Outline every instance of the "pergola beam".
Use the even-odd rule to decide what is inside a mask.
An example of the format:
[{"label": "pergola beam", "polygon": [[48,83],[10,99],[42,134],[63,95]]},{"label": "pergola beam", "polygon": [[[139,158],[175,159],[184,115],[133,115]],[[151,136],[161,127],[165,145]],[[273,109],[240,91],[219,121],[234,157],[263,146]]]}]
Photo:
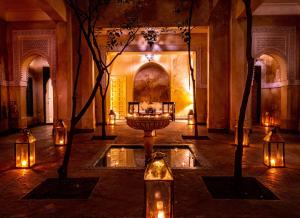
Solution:
[{"label": "pergola beam", "polygon": [[[237,20],[239,18],[246,17],[246,13],[244,5],[242,1],[243,0],[239,0],[237,4],[236,16]],[[265,1],[263,0],[252,0],[251,9],[252,7],[252,12],[253,12]]]},{"label": "pergola beam", "polygon": [[36,2],[41,9],[53,20],[56,21],[67,21],[67,15],[65,2],[62,0],[37,0]]}]

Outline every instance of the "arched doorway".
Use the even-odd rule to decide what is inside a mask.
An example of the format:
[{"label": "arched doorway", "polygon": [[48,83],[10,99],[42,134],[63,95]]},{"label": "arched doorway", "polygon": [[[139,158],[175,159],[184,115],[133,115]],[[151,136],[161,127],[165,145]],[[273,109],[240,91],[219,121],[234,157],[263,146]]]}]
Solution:
[{"label": "arched doorway", "polygon": [[168,74],[162,66],[154,62],[150,62],[140,67],[135,76],[134,81],[134,89],[133,91],[134,101],[151,103],[152,102],[165,102],[170,101],[170,79]]},{"label": "arched doorway", "polygon": [[284,111],[284,107],[285,101],[280,100],[283,98],[282,93],[282,82],[287,79],[287,74],[286,63],[284,59],[280,56],[276,54],[272,53],[264,53],[259,56],[256,60],[255,67],[254,79],[252,89],[252,120],[253,124],[259,124],[264,122],[265,115],[268,114],[272,117],[274,124],[279,125],[285,110]]},{"label": "arched doorway", "polygon": [[40,56],[35,56],[27,59],[27,63],[29,63],[27,67],[27,76],[26,99],[27,123],[27,125],[31,125],[46,124],[53,123],[53,90],[52,81],[50,75],[50,67],[48,61],[44,58]]}]

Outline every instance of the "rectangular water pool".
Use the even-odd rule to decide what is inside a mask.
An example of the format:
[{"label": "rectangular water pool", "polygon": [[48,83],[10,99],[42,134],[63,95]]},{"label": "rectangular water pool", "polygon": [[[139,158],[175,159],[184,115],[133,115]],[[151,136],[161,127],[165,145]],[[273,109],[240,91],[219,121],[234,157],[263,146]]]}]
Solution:
[{"label": "rectangular water pool", "polygon": [[[100,158],[96,163],[94,167],[109,168],[144,168],[145,160],[144,147],[141,145],[112,145]],[[188,168],[198,168],[201,166],[199,162],[188,145],[178,145],[180,146],[172,145],[154,145],[153,149],[155,153],[156,152],[161,152],[166,154],[166,160],[171,168],[185,169]]]}]

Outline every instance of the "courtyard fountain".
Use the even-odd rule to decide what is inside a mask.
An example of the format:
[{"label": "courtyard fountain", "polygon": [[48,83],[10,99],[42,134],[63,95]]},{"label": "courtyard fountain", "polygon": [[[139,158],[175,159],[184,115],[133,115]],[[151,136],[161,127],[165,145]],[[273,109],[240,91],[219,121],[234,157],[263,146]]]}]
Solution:
[{"label": "courtyard fountain", "polygon": [[145,163],[147,164],[151,158],[152,153],[153,151],[153,147],[154,141],[152,131],[159,129],[162,129],[168,126],[170,122],[170,119],[169,114],[165,114],[161,115],[156,114],[156,115],[152,114],[142,115],[135,114],[133,115],[129,115],[126,117],[127,123],[128,126],[135,129],[142,130],[144,131],[144,139],[145,159]]}]

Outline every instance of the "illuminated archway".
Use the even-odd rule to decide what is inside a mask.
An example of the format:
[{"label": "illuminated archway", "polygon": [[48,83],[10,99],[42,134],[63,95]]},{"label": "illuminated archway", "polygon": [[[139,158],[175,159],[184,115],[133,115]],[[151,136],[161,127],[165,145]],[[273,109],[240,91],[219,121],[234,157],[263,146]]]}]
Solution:
[{"label": "illuminated archway", "polygon": [[139,68],[135,76],[134,81],[134,89],[133,91],[134,101],[143,102],[165,102],[170,101],[170,79],[168,74],[162,66],[158,64],[153,62],[148,62],[150,63],[145,64]]},{"label": "illuminated archway", "polygon": [[[260,54],[256,60],[256,68],[260,74],[259,78],[254,77],[253,87],[252,88],[252,118],[255,113],[255,110],[260,110],[261,117],[261,121],[264,122],[264,115],[267,113],[271,115],[274,123],[276,125],[280,124],[286,112],[286,101],[281,100],[285,98],[282,88],[287,80],[287,65],[284,56],[279,53],[275,51],[265,51],[264,53]],[[261,90],[258,92],[255,91],[257,83],[260,83]],[[257,99],[261,99],[259,104]],[[256,95],[260,92],[260,96]]]}]

